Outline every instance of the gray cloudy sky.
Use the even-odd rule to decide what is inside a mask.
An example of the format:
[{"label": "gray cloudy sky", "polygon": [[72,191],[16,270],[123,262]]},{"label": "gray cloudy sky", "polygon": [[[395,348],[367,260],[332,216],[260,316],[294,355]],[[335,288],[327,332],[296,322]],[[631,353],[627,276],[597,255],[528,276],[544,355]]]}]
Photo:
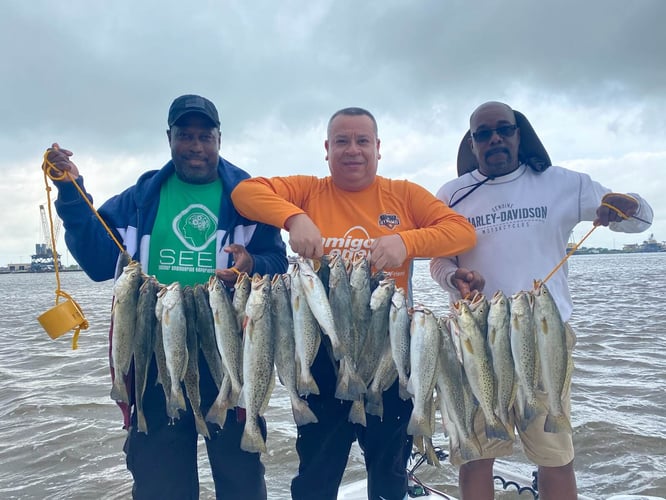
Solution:
[{"label": "gray cloudy sky", "polygon": [[[0,22],[0,133],[2,184],[0,188],[0,265],[29,261],[36,243],[43,241],[38,211],[47,197],[40,165],[44,150],[54,141],[71,150],[97,205],[134,182],[143,171],[160,167],[170,158],[165,132],[167,109],[174,97],[184,93],[203,94],[215,102],[222,117],[222,155],[254,175],[328,174],[323,147],[326,120],[337,108],[363,106],[377,116],[382,144],[381,175],[413,179],[433,192],[454,176],[457,146],[473,109],[485,100],[503,100],[528,116],[556,164],[585,172],[615,191],[641,193],[655,208],[654,236],[666,241],[666,63],[665,0],[502,0],[339,0],[295,1],[211,0],[192,3],[157,1],[3,0]],[[650,234],[624,235],[599,227],[584,245],[614,247],[645,240]],[[578,225],[573,237],[582,238],[592,223]],[[61,236],[57,250],[66,254]]]}]

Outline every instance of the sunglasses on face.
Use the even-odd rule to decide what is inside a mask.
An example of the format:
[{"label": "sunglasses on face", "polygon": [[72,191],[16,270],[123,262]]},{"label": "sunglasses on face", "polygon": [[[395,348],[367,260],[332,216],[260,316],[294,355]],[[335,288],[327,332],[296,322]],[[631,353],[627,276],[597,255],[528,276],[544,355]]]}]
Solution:
[{"label": "sunglasses on face", "polygon": [[478,130],[471,134],[475,141],[480,142],[488,142],[496,131],[498,135],[504,138],[512,137],[515,133],[518,128],[517,125],[505,125],[492,129],[486,129]]}]

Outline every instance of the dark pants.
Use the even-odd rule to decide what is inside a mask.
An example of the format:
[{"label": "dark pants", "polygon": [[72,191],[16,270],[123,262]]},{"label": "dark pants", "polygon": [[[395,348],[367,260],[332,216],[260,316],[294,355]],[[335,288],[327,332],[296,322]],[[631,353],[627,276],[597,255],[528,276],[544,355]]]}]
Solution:
[{"label": "dark pants", "polygon": [[408,487],[406,467],[412,450],[412,437],[406,434],[406,429],[412,409],[412,400],[404,401],[399,398],[397,380],[383,395],[384,415],[383,420],[366,414],[367,428],[347,421],[352,402],[334,398],[336,378],[334,367],[323,344],[311,369],[320,390],[320,395],[311,395],[306,399],[320,422],[299,427],[296,446],[300,461],[298,475],[292,480],[291,491],[293,500],[335,500],[347,463],[351,445],[357,438],[364,455],[368,479],[368,498],[372,500],[387,499],[404,499]]},{"label": "dark pants", "polygon": [[[197,443],[198,437],[190,404],[187,399],[187,412],[180,412],[180,418],[171,423],[167,415],[165,398],[162,386],[155,383],[157,376],[156,362],[153,356],[143,400],[143,407],[149,434],[140,433],[136,426],[136,411],[132,415],[131,424],[124,448],[127,460],[127,467],[134,477],[133,498],[137,500],[182,500],[199,498],[199,483],[197,467]],[[236,410],[229,410],[224,429],[214,424],[207,424],[211,438],[205,441],[215,487],[217,499],[267,499],[264,477],[265,470],[258,453],[250,453],[240,450],[240,441],[244,427],[244,420],[239,423]],[[201,405],[204,416],[216,397],[217,390],[204,359],[199,357]],[[260,425],[265,440],[266,429],[264,420],[260,418]]]}]

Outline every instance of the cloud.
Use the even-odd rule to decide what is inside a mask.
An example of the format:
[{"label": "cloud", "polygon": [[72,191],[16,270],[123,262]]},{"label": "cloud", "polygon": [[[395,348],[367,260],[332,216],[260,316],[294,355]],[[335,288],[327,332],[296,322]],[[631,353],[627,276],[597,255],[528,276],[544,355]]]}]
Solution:
[{"label": "cloud", "polygon": [[[594,177],[617,190],[636,189],[654,204],[656,213],[664,214],[654,174],[662,170],[666,124],[666,66],[661,62],[666,48],[666,33],[661,25],[666,15],[666,3],[661,0],[630,2],[607,0],[543,2],[516,0],[473,2],[458,0],[317,1],[205,1],[187,9],[169,2],[120,0],[105,4],[80,0],[60,3],[43,0],[25,2],[5,1],[0,27],[0,63],[1,169],[5,182],[0,191],[0,209],[13,215],[3,222],[0,265],[30,254],[39,235],[38,205],[45,199],[40,167],[42,151],[55,140],[72,150],[98,203],[134,182],[141,172],[161,166],[169,157],[165,133],[167,108],[175,96],[185,93],[205,94],[217,104],[222,118],[222,154],[257,176],[297,173],[328,174],[322,148],[327,119],[337,108],[361,105],[377,115],[382,143],[381,173],[417,181],[433,191],[454,174],[455,154],[472,109],[486,100],[502,100],[527,114],[556,163],[583,169],[606,162],[606,167],[594,170]],[[657,239],[666,239],[666,229],[659,220],[653,228]],[[624,174],[630,164],[634,175]]]}]

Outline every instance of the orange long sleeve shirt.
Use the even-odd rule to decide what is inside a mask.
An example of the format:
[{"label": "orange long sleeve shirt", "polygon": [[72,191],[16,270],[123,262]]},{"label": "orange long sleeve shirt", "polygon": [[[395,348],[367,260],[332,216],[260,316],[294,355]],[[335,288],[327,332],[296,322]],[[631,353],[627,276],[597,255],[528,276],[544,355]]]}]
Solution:
[{"label": "orange long sleeve shirt", "polygon": [[467,219],[450,208],[423,187],[406,180],[394,180],[377,176],[372,185],[362,191],[352,192],[337,188],[330,177],[320,178],[314,176],[297,175],[271,178],[260,177],[248,179],[239,183],[232,193],[232,200],[238,211],[247,218],[279,227],[284,229],[286,220],[293,215],[306,213],[318,227],[322,234],[324,253],[331,255],[339,254],[350,259],[358,255],[367,256],[373,239],[384,235],[399,234],[407,248],[407,259],[400,268],[383,270],[396,281],[396,285],[409,291],[412,258],[451,256],[467,251],[475,245],[476,237],[474,229]]}]

